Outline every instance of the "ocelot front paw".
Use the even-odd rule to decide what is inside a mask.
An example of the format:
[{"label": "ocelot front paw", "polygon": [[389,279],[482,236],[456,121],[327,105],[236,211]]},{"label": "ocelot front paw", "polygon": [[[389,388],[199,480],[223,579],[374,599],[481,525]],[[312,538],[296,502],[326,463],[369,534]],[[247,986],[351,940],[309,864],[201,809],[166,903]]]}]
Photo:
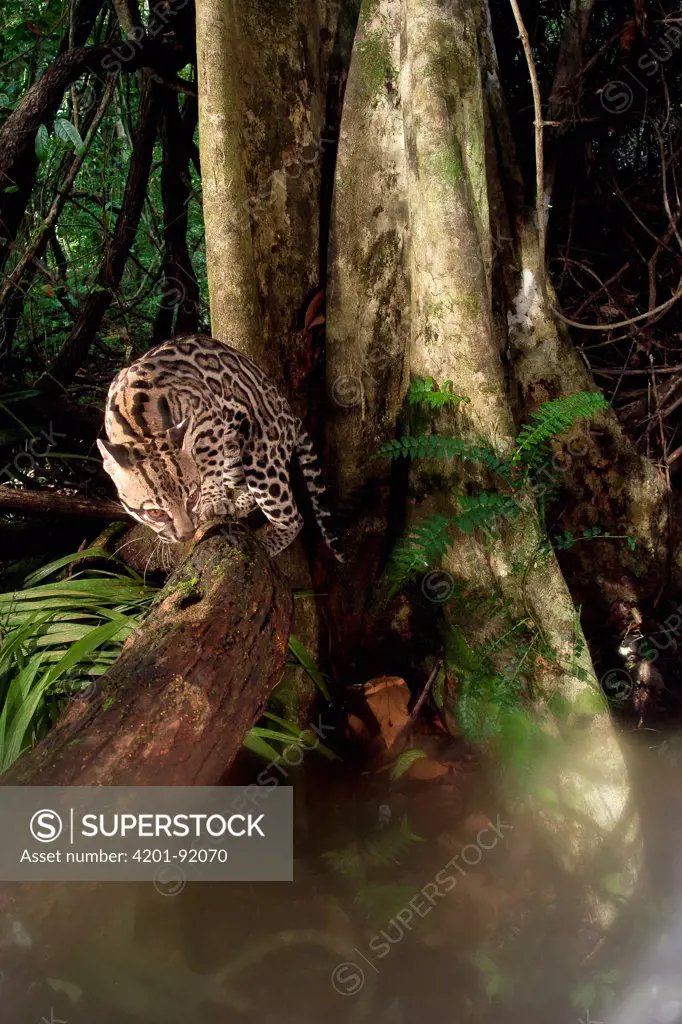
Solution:
[{"label": "ocelot front paw", "polygon": [[220,499],[207,500],[200,503],[198,514],[200,523],[208,522],[212,520],[234,515],[234,503],[229,501],[225,498],[218,498]]}]

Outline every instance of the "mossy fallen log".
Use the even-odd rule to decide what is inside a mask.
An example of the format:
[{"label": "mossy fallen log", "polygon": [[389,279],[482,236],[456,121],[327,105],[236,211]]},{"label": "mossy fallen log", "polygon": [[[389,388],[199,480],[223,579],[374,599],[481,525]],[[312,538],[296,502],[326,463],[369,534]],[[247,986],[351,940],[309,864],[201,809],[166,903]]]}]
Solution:
[{"label": "mossy fallen log", "polygon": [[24,755],[0,780],[4,785],[210,785],[220,783],[280,677],[286,658],[292,607],[290,589],[257,540],[245,530],[233,525],[212,527],[193,548],[168,581],[142,625],[131,635],[115,665],[96,683],[96,692],[86,701],[74,700],[58,724],[34,750]]}]

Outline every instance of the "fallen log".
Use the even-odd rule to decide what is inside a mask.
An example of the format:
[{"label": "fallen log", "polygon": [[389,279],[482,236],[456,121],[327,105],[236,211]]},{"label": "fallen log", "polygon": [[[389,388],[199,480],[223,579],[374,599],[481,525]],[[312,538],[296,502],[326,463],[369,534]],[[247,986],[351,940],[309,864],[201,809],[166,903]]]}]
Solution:
[{"label": "fallen log", "polygon": [[[289,587],[256,538],[238,525],[211,525],[170,578],[143,624],[131,635],[115,665],[99,680],[88,700],[74,699],[58,724],[34,750],[23,755],[0,779],[2,785],[136,786],[159,785],[215,785],[223,781],[250,728],[259,717],[286,662],[292,603]],[[44,883],[38,885],[0,883],[0,944],[5,972],[3,1001],[15,1009],[14,1019],[24,1019],[46,999],[45,978],[68,976],[84,942],[127,943],[116,938],[111,914],[124,903],[135,902],[138,884]],[[52,992],[51,1005],[61,1007],[61,1000]],[[75,1020],[72,1007],[65,1018]]]},{"label": "fallen log", "polygon": [[106,499],[85,498],[75,495],[67,495],[50,491],[29,491],[2,485],[0,489],[0,508],[13,512],[30,514],[45,513],[57,516],[74,516],[97,519],[123,520],[128,519],[128,515],[119,503]]},{"label": "fallen log", "polygon": [[35,749],[21,758],[0,780],[4,785],[213,785],[220,782],[279,679],[286,659],[292,603],[288,586],[254,536],[233,524],[210,528],[171,577],[147,618],[128,640],[118,660],[96,685],[98,691],[86,701],[74,700],[60,722]]}]

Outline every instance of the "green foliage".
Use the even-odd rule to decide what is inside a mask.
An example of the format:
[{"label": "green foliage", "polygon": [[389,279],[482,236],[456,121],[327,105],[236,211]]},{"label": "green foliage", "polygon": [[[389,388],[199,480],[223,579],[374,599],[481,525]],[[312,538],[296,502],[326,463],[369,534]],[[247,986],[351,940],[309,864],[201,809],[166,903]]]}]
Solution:
[{"label": "green foliage", "polygon": [[81,155],[84,151],[84,145],[80,133],[73,123],[67,117],[58,117],[54,122],[53,128],[56,139],[63,141],[71,146],[77,155]]},{"label": "green foliage", "polygon": [[383,875],[396,865],[402,863],[415,844],[425,841],[413,832],[407,819],[403,817],[397,821],[376,829],[362,841],[355,840],[338,849],[330,850],[321,855],[333,872],[343,877],[354,891],[354,901],[369,914],[381,920],[391,916],[407,903],[416,893],[414,887],[376,880],[375,876],[379,872]]},{"label": "green foliage", "polygon": [[393,594],[417,572],[428,570],[430,566],[438,563],[451,543],[450,529],[455,523],[455,518],[433,515],[417,525],[394,548],[385,578],[389,588],[389,594]]},{"label": "green foliage", "polygon": [[589,1018],[590,1012],[601,1015],[611,1009],[617,998],[619,989],[623,980],[623,972],[618,968],[611,968],[590,973],[585,979],[581,981],[573,988],[570,998],[573,1006]]},{"label": "green foliage", "polygon": [[508,462],[502,457],[486,446],[472,445],[457,437],[447,437],[436,434],[414,436],[406,436],[383,443],[378,449],[377,457],[393,459],[404,457],[442,460],[456,458],[488,470],[505,479],[510,478],[511,472]]},{"label": "green foliage", "polygon": [[0,627],[3,639],[0,654],[0,770],[6,770],[21,753],[40,739],[54,723],[68,699],[89,686],[114,663],[123,643],[141,619],[156,593],[154,588],[147,587],[137,573],[113,562],[118,571],[81,570],[68,579],[42,584],[43,580],[72,562],[91,557],[104,558],[100,549],[77,553],[47,565],[27,580],[24,589],[0,595]]},{"label": "green foliage", "polygon": [[505,648],[499,640],[472,649],[460,629],[451,622],[443,625],[443,641],[446,665],[458,684],[456,711],[458,723],[467,739],[473,742],[483,742],[499,735],[507,717],[523,711],[525,706],[526,680],[521,670],[537,640],[529,634],[526,639],[519,640],[519,632],[524,623],[508,631],[507,637],[514,636],[514,643]]},{"label": "green foliage", "polygon": [[[538,470],[546,467],[551,451],[551,442],[578,420],[605,408],[608,404],[599,393],[583,392],[548,402],[533,415],[529,424],[522,427],[509,454],[498,454],[488,446],[470,444],[461,438],[430,434],[403,437],[381,444],[377,455],[391,459],[403,457],[442,460],[456,458],[493,474],[499,478],[503,493],[482,491],[475,495],[459,496],[460,513],[457,517],[432,516],[412,529],[395,547],[386,572],[389,594],[393,594],[419,571],[427,570],[436,564],[453,541],[451,529],[469,533],[479,530],[494,534],[504,522],[518,517],[522,507],[513,495],[527,487]],[[415,402],[423,405],[444,392],[434,391],[434,382],[430,379],[413,383]],[[591,528],[583,536],[599,536],[599,528]],[[544,500],[549,496],[546,489]]]},{"label": "green foliage", "polygon": [[576,394],[547,402],[532,416],[529,423],[522,427],[516,438],[510,458],[511,464],[520,464],[527,468],[536,467],[547,458],[551,441],[568,430],[579,419],[589,417],[608,408],[608,403],[600,392],[581,392]]},{"label": "green foliage", "polygon": [[[6,770],[22,753],[41,739],[54,724],[70,698],[89,688],[118,658],[122,645],[140,623],[159,593],[158,588],[146,585],[140,575],[111,557],[112,570],[82,568],[67,578],[43,582],[73,565],[95,558],[99,563],[108,557],[97,547],[58,558],[27,577],[22,589],[0,595],[0,771]],[[288,750],[294,746],[318,753],[329,760],[337,757],[309,730],[268,710],[263,717],[277,726],[254,725],[243,745],[272,764],[287,759]],[[326,683],[309,653],[294,636],[289,647],[326,696]]]},{"label": "green foliage", "polygon": [[464,533],[473,533],[475,529],[488,530],[493,530],[499,527],[501,520],[515,519],[520,513],[521,509],[515,500],[511,497],[497,493],[484,491],[474,496],[462,495],[458,500],[461,512],[455,519],[455,526]]},{"label": "green foliage", "polygon": [[409,404],[418,406],[427,411],[437,410],[446,407],[452,407],[456,408],[462,403],[467,403],[468,399],[453,393],[453,384],[452,380],[446,380],[439,389],[432,377],[424,379],[416,379],[411,382],[407,396],[407,400]]},{"label": "green foliage", "polygon": [[[30,274],[25,275],[20,289],[25,299],[12,346],[18,371],[28,383],[48,365],[72,330],[84,298],[96,288],[97,274],[105,262],[121,207],[132,154],[131,141],[138,121],[141,78],[128,72],[120,76],[114,94],[85,155],[83,141],[102,96],[107,77],[96,71],[85,73],[64,95],[55,116],[37,128],[33,145],[39,161],[36,183],[18,236],[4,271],[11,274],[57,195],[75,153],[84,159],[60,212],[53,235]],[[99,359],[105,357],[104,373],[115,370],[150,341],[161,305],[173,309],[182,292],[183,281],[164,283],[164,232],[160,166],[163,156],[161,143],[157,141],[142,217],[123,276],[98,332]],[[16,108],[29,88],[42,76],[59,52],[69,28],[69,11],[52,0],[25,0],[0,6],[0,121]],[[207,297],[207,288],[200,177],[195,167],[190,165],[187,244],[202,296]],[[102,43],[110,35],[116,19],[98,17],[86,45]],[[202,308],[203,326],[208,328],[208,307],[205,301]],[[93,397],[80,387],[77,398],[84,402]],[[16,192],[20,186],[11,184],[5,191]],[[195,101],[182,97],[180,105]],[[104,368],[95,364],[95,376]],[[92,364],[85,366],[87,380]]]},{"label": "green foliage", "polygon": [[500,964],[496,958],[495,951],[490,943],[482,943],[471,956],[472,965],[478,971],[485,994],[490,1000],[507,993],[509,985],[504,976]]},{"label": "green foliage", "polygon": [[418,760],[426,758],[427,754],[423,751],[417,748],[412,748],[401,752],[392,763],[390,771],[390,778],[395,781],[407,772],[412,765]]},{"label": "green foliage", "polygon": [[331,700],[326,679],[323,674],[319,669],[313,657],[304,645],[292,634],[289,639],[289,649],[300,664],[328,702]]},{"label": "green foliage", "polygon": [[425,841],[413,833],[406,816],[397,821],[375,831],[363,841],[353,841],[338,850],[331,850],[324,853],[323,858],[334,872],[357,882],[364,882],[370,869],[386,868],[399,863],[413,845]]},{"label": "green foliage", "polygon": [[[432,515],[412,528],[395,546],[385,573],[391,595],[417,573],[425,573],[439,565],[448,547],[456,542],[457,533],[494,535],[503,524],[518,518],[527,502],[525,490],[535,483],[541,470],[550,479],[544,490],[544,499],[551,495],[554,471],[547,472],[555,439],[579,420],[607,407],[602,395],[586,392],[545,403],[520,430],[509,452],[499,454],[486,445],[468,443],[462,438],[428,434],[406,436],[381,446],[378,455],[393,459],[403,457],[443,460],[456,457],[498,478],[499,489],[459,495],[457,516]],[[472,648],[459,628],[450,623],[444,626],[443,644],[446,670],[456,685],[455,715],[464,734],[472,742],[495,740],[508,750],[521,749],[529,760],[540,742],[541,731],[526,714],[527,697],[539,659],[586,682],[587,674],[580,663],[583,644],[577,622],[570,664],[562,663],[529,617],[518,621],[503,598],[483,598],[487,619],[498,624],[497,636]],[[598,714],[604,709],[600,693],[586,689],[573,704],[554,709],[565,717]],[[423,408],[438,407],[432,396],[441,394],[431,379],[414,384],[411,401]],[[578,539],[569,532],[554,536],[554,546],[561,551],[569,548],[578,540],[591,540],[606,536],[599,527],[588,527]],[[453,581],[448,597],[454,614],[459,604],[467,614],[475,614],[474,598]],[[549,555],[553,544],[540,528],[541,540],[536,550],[514,569],[525,577],[539,555]],[[447,704],[449,695],[442,684],[439,707]]]}]

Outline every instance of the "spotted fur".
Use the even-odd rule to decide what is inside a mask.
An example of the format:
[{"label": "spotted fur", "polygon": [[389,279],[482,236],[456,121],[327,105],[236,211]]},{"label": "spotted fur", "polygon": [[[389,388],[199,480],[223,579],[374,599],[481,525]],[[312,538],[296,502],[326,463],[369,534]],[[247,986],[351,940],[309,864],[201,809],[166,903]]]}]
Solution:
[{"label": "spotted fur", "polygon": [[130,515],[154,529],[165,542],[180,542],[191,538],[200,524],[221,515],[244,516],[258,506],[272,524],[264,539],[271,555],[279,553],[293,541],[304,523],[291,491],[290,468],[293,455],[298,458],[319,527],[327,544],[334,550],[335,541],[324,526],[329,514],[322,501],[321,472],[309,437],[274,383],[250,359],[231,347],[206,336],[191,336],[162,343],[119,373],[109,389],[104,422],[108,441],[98,441],[105,468],[116,485],[123,506]]}]

